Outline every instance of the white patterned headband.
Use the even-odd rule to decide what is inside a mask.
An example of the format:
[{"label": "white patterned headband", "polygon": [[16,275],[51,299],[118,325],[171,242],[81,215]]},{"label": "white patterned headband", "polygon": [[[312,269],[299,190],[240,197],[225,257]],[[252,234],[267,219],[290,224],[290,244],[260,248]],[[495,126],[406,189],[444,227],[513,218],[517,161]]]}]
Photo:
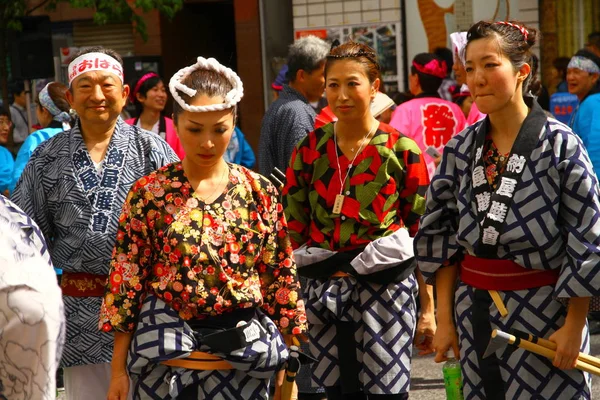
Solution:
[{"label": "white patterned headband", "polygon": [[453,46],[454,53],[458,56],[460,61],[464,65],[466,61],[465,58],[465,54],[464,50],[466,46],[467,42],[467,32],[455,32],[449,35]]},{"label": "white patterned headband", "polygon": [[589,59],[584,57],[578,56],[573,56],[570,61],[567,68],[570,69],[572,68],[581,70],[590,73],[596,74],[600,74],[600,67],[596,63]]},{"label": "white patterned headband", "polygon": [[124,83],[124,75],[122,66],[117,60],[107,54],[96,52],[90,52],[82,55],[73,60],[68,67],[68,71],[69,87],[77,77],[85,73],[92,71],[105,71],[117,75],[121,81],[121,83]]},{"label": "white patterned headband", "polygon": [[[206,59],[198,56],[196,64],[184,68],[178,71],[171,79],[169,83],[169,88],[172,95],[175,100],[184,110],[191,112],[201,112],[220,111],[232,108],[240,101],[243,96],[243,86],[242,82],[236,73],[232,70],[220,64],[216,59],[212,58]],[[194,71],[199,70],[212,70],[224,76],[231,84],[233,88],[226,95],[223,103],[201,106],[191,106],[184,101],[179,92],[182,92],[193,98],[196,94],[197,90],[190,88],[181,82]]]},{"label": "white patterned headband", "polygon": [[66,112],[59,109],[54,102],[51,97],[48,91],[49,85],[54,82],[50,82],[40,91],[39,96],[39,101],[40,105],[48,110],[53,117],[54,120],[61,122],[69,122],[71,119],[70,114]]}]

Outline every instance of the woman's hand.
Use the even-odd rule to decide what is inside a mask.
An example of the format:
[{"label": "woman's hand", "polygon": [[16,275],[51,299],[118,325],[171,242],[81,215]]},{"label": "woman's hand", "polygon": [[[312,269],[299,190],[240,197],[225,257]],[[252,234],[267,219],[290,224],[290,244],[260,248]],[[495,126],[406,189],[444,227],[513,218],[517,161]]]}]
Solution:
[{"label": "woman's hand", "polygon": [[112,374],[107,396],[107,400],[127,400],[129,390],[130,382],[127,374],[124,370],[121,374]]},{"label": "woman's hand", "polygon": [[569,303],[564,325],[550,336],[548,339],[556,344],[557,348],[553,363],[554,366],[561,369],[571,369],[575,367],[581,346],[583,330],[586,324],[586,318],[589,309],[590,297],[574,297],[569,299]]},{"label": "woman's hand", "polygon": [[418,355],[427,355],[432,353],[435,351],[433,345],[433,339],[436,332],[436,324],[434,312],[423,312],[418,321],[414,339],[415,345],[419,351]]},{"label": "woman's hand", "polygon": [[572,325],[566,323],[565,325],[552,334],[549,338],[550,341],[556,343],[557,347],[555,356],[553,360],[553,365],[558,368],[565,370],[574,368],[579,354],[582,340],[582,330]]},{"label": "woman's hand", "polygon": [[437,328],[433,340],[433,348],[436,353],[435,360],[436,363],[440,363],[448,360],[447,353],[451,348],[457,361],[460,357],[457,331],[454,324],[449,322],[441,323],[438,322]]}]

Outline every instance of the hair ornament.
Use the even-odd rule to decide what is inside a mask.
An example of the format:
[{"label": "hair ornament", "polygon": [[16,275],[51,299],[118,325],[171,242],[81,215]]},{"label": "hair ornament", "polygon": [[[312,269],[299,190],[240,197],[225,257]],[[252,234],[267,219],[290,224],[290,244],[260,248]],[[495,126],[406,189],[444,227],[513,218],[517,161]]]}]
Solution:
[{"label": "hair ornament", "polygon": [[496,24],[511,26],[512,27],[519,30],[522,34],[524,36],[524,40],[527,41],[528,37],[528,33],[527,29],[523,26],[518,25],[507,21],[497,21]]},{"label": "hair ornament", "polygon": [[437,59],[433,59],[423,66],[414,61],[412,64],[418,72],[428,75],[434,76],[442,79],[446,78],[447,74],[447,66],[445,61]]},{"label": "hair ornament", "polygon": [[[220,111],[232,108],[240,101],[243,96],[243,85],[238,75],[232,70],[222,65],[215,58],[208,58],[198,57],[195,64],[181,69],[172,77],[169,83],[169,89],[175,101],[185,110],[191,112],[203,112]],[[197,90],[190,88],[181,82],[194,71],[200,69],[211,70],[223,75],[231,83],[233,88],[225,95],[224,103],[201,106],[191,106],[184,101],[179,92],[183,92],[190,97],[195,97]]]},{"label": "hair ornament", "polygon": [[136,84],[134,89],[131,93],[130,95],[130,99],[133,103],[136,99],[136,96],[140,89],[142,84],[149,79],[160,76],[154,72],[149,72],[144,75],[140,78]]}]

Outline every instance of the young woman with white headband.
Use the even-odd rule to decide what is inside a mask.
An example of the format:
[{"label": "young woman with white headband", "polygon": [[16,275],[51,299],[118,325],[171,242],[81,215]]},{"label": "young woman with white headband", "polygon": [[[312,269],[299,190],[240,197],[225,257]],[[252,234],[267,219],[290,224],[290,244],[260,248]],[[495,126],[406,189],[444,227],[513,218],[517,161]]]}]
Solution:
[{"label": "young woman with white headband", "polygon": [[181,70],[170,80],[169,88],[175,100],[173,119],[186,156],[182,162],[169,165],[137,181],[124,204],[111,267],[110,278],[101,313],[100,327],[106,331],[115,331],[113,371],[121,369],[122,373],[113,376],[108,399],[125,399],[129,382],[125,375],[128,350],[130,359],[127,367],[134,384],[133,391],[135,399],[268,399],[268,380],[287,358],[287,350],[282,335],[302,334],[306,328],[306,318],[300,294],[286,223],[276,190],[267,179],[243,167],[225,162],[223,156],[235,126],[237,105],[243,94],[242,83],[236,74],[213,59],[199,57],[197,63]]},{"label": "young woman with white headband", "polygon": [[71,128],[72,118],[69,113],[70,107],[65,95],[69,88],[60,82],[50,82],[39,92],[36,100],[37,106],[36,111],[38,120],[42,128],[28,136],[22,145],[17,155],[13,172],[12,182],[10,190],[13,190],[35,148],[45,141],[59,133]]}]

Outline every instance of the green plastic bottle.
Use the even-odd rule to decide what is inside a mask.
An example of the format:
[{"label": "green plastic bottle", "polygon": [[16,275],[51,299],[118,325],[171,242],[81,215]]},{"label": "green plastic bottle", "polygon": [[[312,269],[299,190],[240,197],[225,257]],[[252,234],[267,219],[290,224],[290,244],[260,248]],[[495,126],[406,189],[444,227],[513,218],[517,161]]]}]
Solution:
[{"label": "green plastic bottle", "polygon": [[443,366],[443,374],[447,400],[463,400],[463,385],[461,369],[460,362],[453,358],[450,358]]}]

